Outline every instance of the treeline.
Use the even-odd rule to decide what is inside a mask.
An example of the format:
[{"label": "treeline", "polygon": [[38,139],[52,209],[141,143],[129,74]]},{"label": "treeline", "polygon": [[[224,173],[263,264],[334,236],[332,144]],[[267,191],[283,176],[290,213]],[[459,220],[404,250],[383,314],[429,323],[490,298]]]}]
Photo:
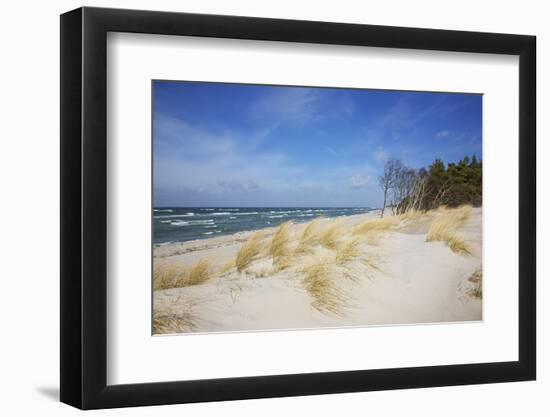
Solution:
[{"label": "treeline", "polygon": [[384,173],[379,178],[379,183],[384,195],[384,200],[382,212],[382,218],[386,207],[391,207],[394,213],[400,214],[410,210],[429,210],[444,205],[451,207],[456,207],[463,204],[470,204],[474,206],[482,206],[482,162],[474,155],[471,159],[467,156],[456,163],[445,164],[442,160],[437,159],[427,168],[415,169],[407,167],[399,160],[391,159],[385,164]]}]

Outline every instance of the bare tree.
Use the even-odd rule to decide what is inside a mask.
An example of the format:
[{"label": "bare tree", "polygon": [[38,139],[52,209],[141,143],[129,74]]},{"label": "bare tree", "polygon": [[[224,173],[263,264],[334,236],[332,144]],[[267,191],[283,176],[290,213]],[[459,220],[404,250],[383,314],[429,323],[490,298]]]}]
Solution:
[{"label": "bare tree", "polygon": [[396,171],[393,192],[394,200],[396,204],[395,210],[398,215],[408,210],[412,200],[416,179],[416,172],[414,169],[402,166]]},{"label": "bare tree", "polygon": [[379,177],[379,185],[383,193],[383,205],[381,213],[381,219],[383,217],[387,203],[390,190],[394,189],[398,177],[400,173],[403,168],[403,164],[398,160],[394,159],[390,159],[385,163],[383,175]]}]

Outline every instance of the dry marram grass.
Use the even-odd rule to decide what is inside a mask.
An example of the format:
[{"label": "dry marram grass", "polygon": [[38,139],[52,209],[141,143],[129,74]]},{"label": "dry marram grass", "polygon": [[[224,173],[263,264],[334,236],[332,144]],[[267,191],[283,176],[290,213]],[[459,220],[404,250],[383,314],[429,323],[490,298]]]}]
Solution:
[{"label": "dry marram grass", "polygon": [[182,333],[191,331],[196,328],[192,320],[191,317],[186,314],[174,314],[155,311],[153,315],[153,334]]},{"label": "dry marram grass", "polygon": [[311,221],[310,221],[304,229],[302,236],[302,240],[306,240],[314,236],[315,233],[314,233],[318,226],[319,226],[323,219],[322,217],[319,217],[315,219]]},{"label": "dry marram grass", "polygon": [[202,259],[198,262],[197,262],[191,270],[187,281],[188,285],[198,285],[203,283],[207,281],[210,277],[210,272],[211,264],[208,259]]},{"label": "dry marram grass", "polygon": [[237,254],[235,261],[235,265],[238,271],[241,272],[247,268],[254,259],[260,252],[261,248],[261,240],[262,234],[261,232],[257,232],[248,239],[242,246]]},{"label": "dry marram grass", "polygon": [[155,264],[153,271],[153,290],[160,290],[172,288],[177,288],[182,287],[186,285],[187,276],[185,270],[174,266],[170,266],[162,264]]},{"label": "dry marram grass", "polygon": [[337,245],[339,239],[342,233],[341,223],[338,219],[330,224],[327,228],[323,230],[319,236],[319,242],[325,247],[329,249],[335,249]]},{"label": "dry marram grass", "polygon": [[468,279],[468,281],[474,284],[474,288],[470,289],[469,295],[473,297],[478,299],[482,299],[482,271],[483,270],[479,269],[473,273]]},{"label": "dry marram grass", "polygon": [[400,218],[397,216],[386,217],[386,218],[370,220],[359,225],[354,228],[353,233],[356,236],[365,235],[372,232],[379,232],[392,230],[396,228],[400,222]]},{"label": "dry marram grass", "polygon": [[193,310],[200,304],[199,299],[177,297],[176,299],[172,299],[170,303],[161,309],[154,309],[152,320],[153,334],[180,333],[193,331],[197,329],[197,317]]},{"label": "dry marram grass", "polygon": [[296,250],[297,253],[304,253],[308,251],[318,240],[317,234],[322,218],[320,217],[313,220],[306,225],[302,234],[300,241]]},{"label": "dry marram grass", "polygon": [[444,242],[453,252],[471,256],[471,249],[469,244],[462,238],[458,235],[457,230],[465,224],[470,215],[471,210],[471,206],[463,206],[456,209],[437,209],[437,215],[431,224],[426,237],[426,242],[439,241]]},{"label": "dry marram grass", "polygon": [[424,214],[422,211],[412,209],[412,210],[407,211],[401,215],[401,219],[408,221],[416,221],[420,219]]},{"label": "dry marram grass", "polygon": [[331,281],[330,276],[330,263],[320,262],[304,267],[302,271],[304,275],[303,282],[304,287],[313,299],[312,306],[318,310],[325,313],[332,313],[340,316],[342,306],[345,300],[340,292]]},{"label": "dry marram grass", "polygon": [[377,244],[380,236],[386,232],[397,229],[401,221],[399,216],[386,217],[386,218],[370,220],[358,225],[353,229],[352,234],[353,236],[357,236],[366,239],[369,244],[373,245]]},{"label": "dry marram grass", "polygon": [[224,264],[220,270],[220,275],[224,275],[231,271],[234,268],[236,268],[236,265],[235,260],[231,260]]},{"label": "dry marram grass", "polygon": [[290,254],[289,243],[290,245],[291,231],[291,222],[287,222],[280,225],[273,235],[269,251],[273,259],[273,264],[276,265],[279,269],[283,269],[288,267],[288,258]]},{"label": "dry marram grass", "polygon": [[356,238],[346,243],[337,253],[335,260],[336,264],[342,265],[356,258],[359,254],[359,239]]}]

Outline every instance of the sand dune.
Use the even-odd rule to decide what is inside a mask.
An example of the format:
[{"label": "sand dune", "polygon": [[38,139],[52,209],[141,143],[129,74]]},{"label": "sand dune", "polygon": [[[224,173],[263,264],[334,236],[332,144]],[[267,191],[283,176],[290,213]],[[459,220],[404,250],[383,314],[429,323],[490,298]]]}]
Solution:
[{"label": "sand dune", "polygon": [[481,320],[481,208],[440,209],[424,213],[412,213],[378,220],[378,212],[331,219],[320,219],[304,224],[286,224],[279,227],[154,248],[154,269],[153,326],[156,333],[215,332],[441,322]]}]

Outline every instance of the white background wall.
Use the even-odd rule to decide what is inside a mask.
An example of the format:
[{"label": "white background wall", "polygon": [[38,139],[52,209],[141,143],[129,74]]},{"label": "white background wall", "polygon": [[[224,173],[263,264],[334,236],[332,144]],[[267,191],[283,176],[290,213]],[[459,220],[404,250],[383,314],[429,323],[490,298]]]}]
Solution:
[{"label": "white background wall", "polygon": [[[59,227],[59,14],[82,5],[79,1],[64,0],[55,2],[23,1],[3,2],[0,27],[1,61],[0,112],[1,116],[0,183],[3,198],[0,207],[0,293],[0,317],[2,340],[0,344],[0,409],[4,415],[74,415],[78,411],[57,402],[58,391]],[[532,34],[538,36],[538,88],[539,232],[538,337],[539,361],[537,382],[382,392],[143,408],[101,411],[94,415],[182,415],[204,416],[313,415],[319,416],[350,415],[420,415],[424,416],[519,415],[541,416],[549,413],[550,367],[548,358],[550,335],[547,322],[550,317],[550,302],[544,303],[550,294],[550,285],[546,279],[550,272],[549,264],[544,258],[550,248],[550,222],[539,213],[550,210],[549,192],[542,189],[550,173],[549,165],[543,167],[542,162],[550,158],[549,148],[541,139],[549,133],[548,122],[543,120],[550,91],[544,72],[549,73],[550,33],[545,2],[532,0],[514,1],[478,1],[464,0],[457,2],[396,0],[392,1],[312,1],[196,0],[182,1],[158,0],[88,1],[85,5],[94,6],[132,8],[334,21],[388,25]],[[466,339],[463,343],[477,343]]]}]

